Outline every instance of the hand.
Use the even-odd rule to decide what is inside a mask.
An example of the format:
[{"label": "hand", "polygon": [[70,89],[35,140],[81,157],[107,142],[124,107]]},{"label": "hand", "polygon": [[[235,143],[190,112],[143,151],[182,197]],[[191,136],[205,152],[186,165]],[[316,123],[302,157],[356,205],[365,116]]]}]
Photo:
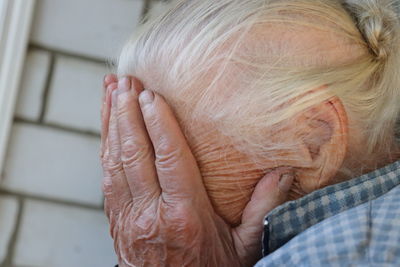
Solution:
[{"label": "hand", "polygon": [[220,267],[251,266],[261,257],[261,238],[263,217],[274,208],[286,200],[287,194],[293,180],[289,170],[285,169],[272,171],[258,183],[250,201],[244,211],[241,225],[233,229],[215,213],[203,184],[201,174],[189,147],[171,110],[161,96],[143,89],[141,83],[135,78],[124,78],[117,84],[116,76],[110,75],[105,78],[106,89],[102,115],[103,126],[102,131],[102,162],[104,173],[105,210],[111,225],[111,232],[116,252],[119,258],[120,267],[131,266],[200,266]]}]

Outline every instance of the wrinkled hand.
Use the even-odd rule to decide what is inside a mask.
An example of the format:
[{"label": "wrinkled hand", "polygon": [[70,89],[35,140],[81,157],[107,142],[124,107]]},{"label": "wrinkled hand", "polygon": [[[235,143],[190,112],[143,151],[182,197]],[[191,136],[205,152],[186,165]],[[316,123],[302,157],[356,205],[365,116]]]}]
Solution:
[{"label": "wrinkled hand", "polygon": [[108,75],[105,79],[105,94],[102,112],[102,145],[101,154],[104,176],[105,211],[110,221],[111,233],[119,260],[120,267],[131,266],[202,266],[219,267],[252,266],[261,255],[261,245],[262,221],[265,214],[284,201],[293,179],[288,170],[276,170],[271,172],[259,182],[243,214],[241,225],[232,229],[215,213],[203,184],[201,175],[195,160],[175,118],[171,110],[161,96],[143,89],[141,84],[137,79],[125,78],[118,82],[116,76]]}]

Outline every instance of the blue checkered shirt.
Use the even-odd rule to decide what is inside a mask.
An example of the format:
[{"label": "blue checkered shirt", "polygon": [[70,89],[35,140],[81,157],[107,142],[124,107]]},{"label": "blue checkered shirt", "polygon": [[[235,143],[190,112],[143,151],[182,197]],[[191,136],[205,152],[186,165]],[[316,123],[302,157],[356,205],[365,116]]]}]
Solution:
[{"label": "blue checkered shirt", "polygon": [[254,267],[280,266],[400,266],[400,161],[383,168],[357,178],[316,191],[298,200],[289,202],[275,209],[266,216],[264,223],[263,250],[264,258],[257,263]]}]

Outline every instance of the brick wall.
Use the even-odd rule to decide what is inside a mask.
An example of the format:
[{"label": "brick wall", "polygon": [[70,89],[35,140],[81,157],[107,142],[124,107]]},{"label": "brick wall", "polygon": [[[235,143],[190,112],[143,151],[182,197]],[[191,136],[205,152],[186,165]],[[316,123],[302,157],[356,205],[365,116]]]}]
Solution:
[{"label": "brick wall", "polygon": [[108,223],[103,213],[101,187],[102,175],[98,157],[100,120],[99,115],[102,77],[113,69],[107,62],[117,56],[124,42],[135,28],[143,15],[148,11],[165,8],[163,3],[144,0],[37,0],[30,44],[15,115],[15,120],[9,145],[3,178],[0,188],[0,267],[70,267],[74,266],[91,267],[113,266],[116,262],[111,238],[108,233]]}]

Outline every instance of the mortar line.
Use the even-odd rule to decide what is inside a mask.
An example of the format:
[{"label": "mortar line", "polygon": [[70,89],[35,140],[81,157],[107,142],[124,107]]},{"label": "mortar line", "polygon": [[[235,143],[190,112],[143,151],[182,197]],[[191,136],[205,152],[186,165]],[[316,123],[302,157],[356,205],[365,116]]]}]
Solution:
[{"label": "mortar line", "polygon": [[96,132],[83,130],[72,127],[60,125],[55,123],[39,122],[31,120],[18,117],[14,117],[14,122],[17,123],[33,125],[39,126],[45,128],[66,132],[83,135],[87,136],[92,137],[100,138],[100,134]]},{"label": "mortar line", "polygon": [[43,50],[56,54],[63,56],[91,62],[95,63],[106,64],[108,65],[109,61],[106,59],[98,58],[85,55],[81,54],[75,54],[75,53],[60,49],[52,48],[45,45],[31,43],[28,48]]},{"label": "mortar line", "polygon": [[18,206],[18,212],[14,230],[11,236],[10,241],[7,247],[7,254],[5,259],[2,265],[2,267],[8,267],[12,266],[15,253],[18,235],[21,227],[22,217],[22,216],[24,209],[24,198],[20,196],[17,196]]},{"label": "mortar line", "polygon": [[87,204],[74,201],[65,200],[57,199],[49,197],[42,196],[38,196],[26,193],[15,192],[4,189],[0,189],[0,195],[7,196],[12,196],[20,198],[27,200],[31,200],[45,202],[53,204],[61,205],[70,207],[81,208],[89,210],[99,211],[103,211],[103,207],[101,205]]},{"label": "mortar line", "polygon": [[50,89],[53,78],[54,69],[55,65],[55,61],[56,59],[54,53],[51,53],[50,56],[50,62],[48,71],[45,84],[44,90],[42,96],[42,100],[40,113],[39,118],[39,122],[43,122],[45,117],[48,105],[48,99],[50,91]]}]

